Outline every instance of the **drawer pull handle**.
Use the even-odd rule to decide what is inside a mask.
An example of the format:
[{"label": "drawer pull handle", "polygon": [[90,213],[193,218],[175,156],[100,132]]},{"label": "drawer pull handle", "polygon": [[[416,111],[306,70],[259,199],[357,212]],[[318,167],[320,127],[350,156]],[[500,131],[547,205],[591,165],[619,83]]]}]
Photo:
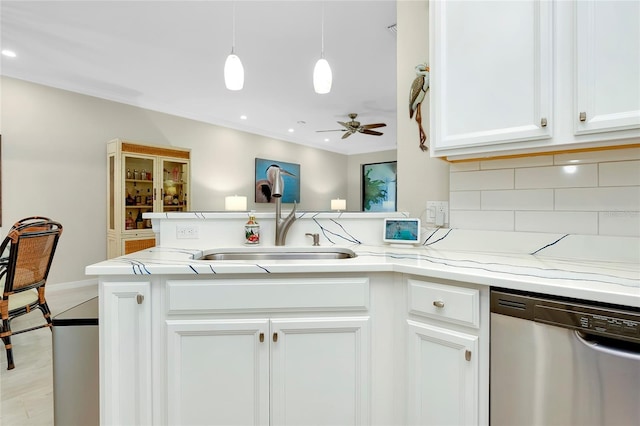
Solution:
[{"label": "drawer pull handle", "polygon": [[278,338],[278,334],[274,332],[273,335],[273,342],[277,342]]},{"label": "drawer pull handle", "polygon": [[142,294],[137,294],[136,297],[136,301],[138,305],[139,303],[139,305],[143,303],[144,297]]},{"label": "drawer pull handle", "polygon": [[582,122],[586,121],[586,112],[580,112],[579,115],[579,120]]},{"label": "drawer pull handle", "polygon": [[438,308],[443,308],[445,305],[443,301],[440,301],[438,300],[433,302],[433,306],[434,306]]},{"label": "drawer pull handle", "polygon": [[259,335],[259,339],[260,343],[263,343],[264,341],[264,333],[260,333]]},{"label": "drawer pull handle", "polygon": [[542,118],[541,121],[541,127],[546,127],[547,125],[547,120],[546,118]]}]

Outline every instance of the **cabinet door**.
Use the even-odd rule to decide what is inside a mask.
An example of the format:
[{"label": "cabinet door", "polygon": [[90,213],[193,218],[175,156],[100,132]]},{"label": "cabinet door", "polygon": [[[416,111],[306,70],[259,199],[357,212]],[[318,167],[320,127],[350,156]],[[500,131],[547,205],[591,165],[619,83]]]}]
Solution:
[{"label": "cabinet door", "polygon": [[640,1],[615,1],[583,0],[575,2],[576,22],[576,35],[575,41],[577,62],[575,67],[576,101],[574,116],[575,130],[577,134],[640,128]]},{"label": "cabinet door", "polygon": [[172,425],[269,425],[269,359],[268,320],[264,319],[249,320],[167,320],[168,347],[167,370],[167,390],[168,423]]},{"label": "cabinet door", "polygon": [[158,203],[159,208],[157,211],[163,212],[166,211],[189,211],[189,190],[189,161],[176,158],[160,158],[159,163],[158,178],[161,183],[160,187],[162,190],[160,199]]},{"label": "cabinet door", "polygon": [[100,343],[101,347],[100,372],[100,392],[101,408],[100,416],[102,425],[140,425],[152,423],[151,327],[150,282],[119,282],[115,283],[102,283],[100,298]]},{"label": "cabinet door", "polygon": [[476,147],[472,152],[483,152],[479,147],[509,142],[550,138],[553,125],[552,98],[552,2],[534,0],[510,1],[449,1],[430,1],[431,133],[433,154],[445,154],[451,148]]},{"label": "cabinet door", "polygon": [[369,425],[370,399],[370,382],[369,317],[351,318],[279,319],[273,319],[271,334],[272,360],[271,425],[277,425]]},{"label": "cabinet door", "polygon": [[132,235],[145,230],[150,233],[151,222],[143,220],[142,214],[146,212],[154,212],[154,171],[156,167],[156,158],[152,156],[146,156],[128,153],[123,155],[123,179],[124,185],[122,198],[124,209],[122,218],[123,222],[122,229],[126,235]]},{"label": "cabinet door", "polygon": [[455,331],[409,320],[408,325],[409,332],[407,353],[408,359],[408,411],[409,425],[476,425],[478,421],[478,337]]}]

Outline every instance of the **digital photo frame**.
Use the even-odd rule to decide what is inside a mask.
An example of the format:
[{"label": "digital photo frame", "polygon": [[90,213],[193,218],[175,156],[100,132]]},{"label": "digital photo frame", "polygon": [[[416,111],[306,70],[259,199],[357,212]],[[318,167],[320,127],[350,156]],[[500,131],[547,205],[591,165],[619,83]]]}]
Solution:
[{"label": "digital photo frame", "polygon": [[383,235],[383,242],[391,244],[420,244],[421,226],[421,222],[419,218],[384,218]]}]

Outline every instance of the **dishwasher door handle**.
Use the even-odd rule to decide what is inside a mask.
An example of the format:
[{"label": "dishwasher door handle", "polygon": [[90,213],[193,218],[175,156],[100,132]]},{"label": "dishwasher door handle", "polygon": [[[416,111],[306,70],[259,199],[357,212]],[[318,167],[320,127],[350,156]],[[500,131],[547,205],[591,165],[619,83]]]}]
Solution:
[{"label": "dishwasher door handle", "polygon": [[640,352],[638,351],[622,349],[609,346],[602,342],[598,341],[595,335],[593,340],[586,337],[584,333],[576,330],[574,333],[577,339],[583,344],[589,348],[599,352],[615,356],[629,359],[637,361],[640,361]]}]

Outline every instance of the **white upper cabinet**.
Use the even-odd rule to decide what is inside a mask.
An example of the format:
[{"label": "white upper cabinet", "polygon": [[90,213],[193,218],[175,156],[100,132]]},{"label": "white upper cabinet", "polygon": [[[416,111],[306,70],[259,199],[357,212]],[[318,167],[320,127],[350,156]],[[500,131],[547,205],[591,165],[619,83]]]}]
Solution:
[{"label": "white upper cabinet", "polygon": [[552,56],[551,5],[547,2],[525,1],[432,1],[431,6],[431,52],[430,59],[431,121],[432,153],[455,148],[497,144],[522,140],[551,138],[552,121]]},{"label": "white upper cabinet", "polygon": [[576,64],[575,71],[576,93],[575,114],[575,133],[580,134],[636,128],[640,127],[640,1],[612,1],[592,0],[576,2]]},{"label": "white upper cabinet", "polygon": [[430,4],[430,144],[432,156],[455,158],[484,157],[529,152],[554,151],[631,143],[640,135],[640,3],[633,1],[556,1],[534,0],[497,1],[475,0],[432,0]]}]

